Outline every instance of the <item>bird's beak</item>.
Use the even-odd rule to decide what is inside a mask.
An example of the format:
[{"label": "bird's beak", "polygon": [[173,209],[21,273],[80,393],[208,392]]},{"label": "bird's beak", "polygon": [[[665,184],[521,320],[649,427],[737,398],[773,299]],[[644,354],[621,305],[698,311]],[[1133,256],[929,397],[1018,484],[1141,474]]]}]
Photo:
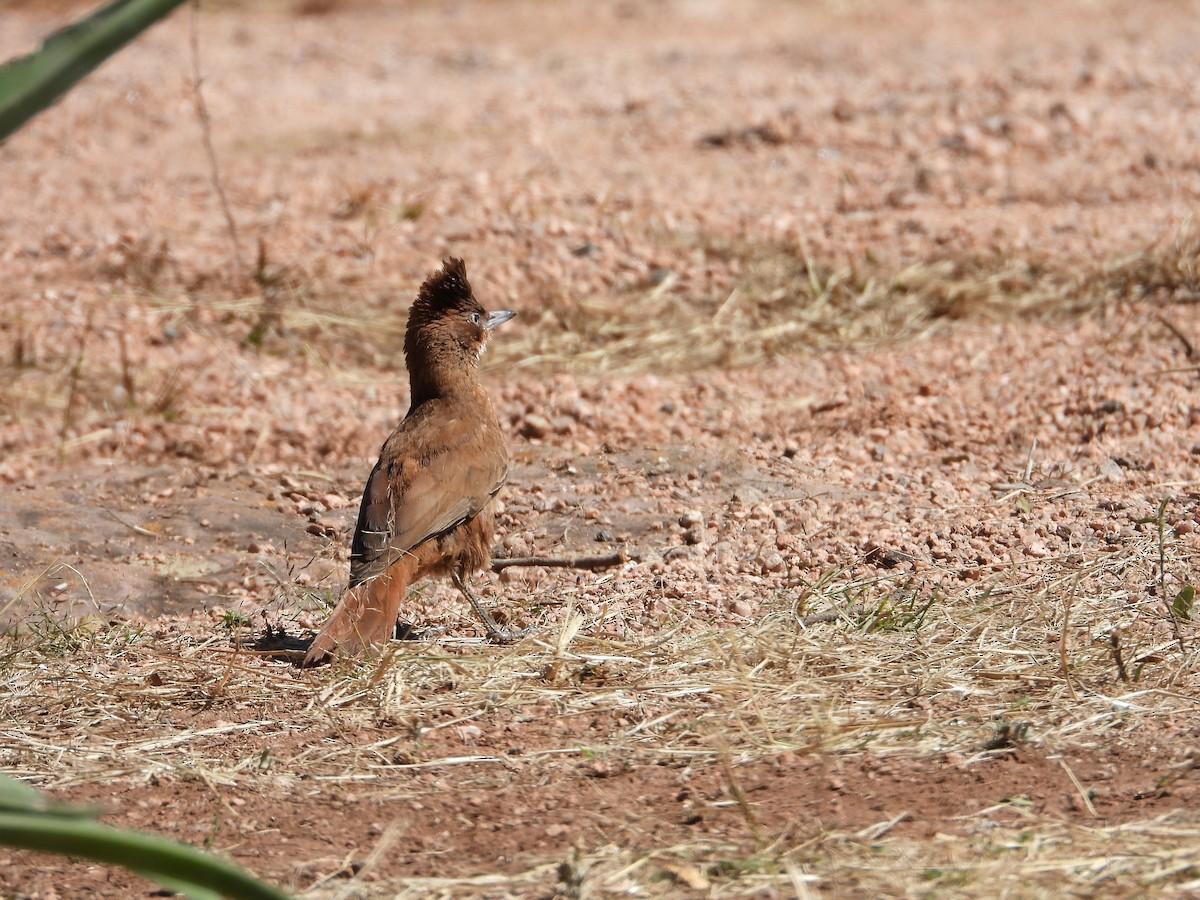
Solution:
[{"label": "bird's beak", "polygon": [[489,313],[484,324],[484,328],[487,332],[493,330],[516,316],[516,312],[509,310],[494,311]]}]

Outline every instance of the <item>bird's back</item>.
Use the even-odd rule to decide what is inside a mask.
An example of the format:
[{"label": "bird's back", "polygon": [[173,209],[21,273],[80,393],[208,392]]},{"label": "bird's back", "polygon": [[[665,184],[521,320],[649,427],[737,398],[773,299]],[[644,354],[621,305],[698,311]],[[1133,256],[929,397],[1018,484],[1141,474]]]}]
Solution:
[{"label": "bird's back", "polygon": [[350,583],[351,587],[384,572],[391,564],[426,541],[437,538],[484,512],[490,516],[490,503],[506,479],[509,458],[497,418],[487,394],[481,389],[463,394],[431,399],[412,409],[386,441],[365,488],[352,547]]}]

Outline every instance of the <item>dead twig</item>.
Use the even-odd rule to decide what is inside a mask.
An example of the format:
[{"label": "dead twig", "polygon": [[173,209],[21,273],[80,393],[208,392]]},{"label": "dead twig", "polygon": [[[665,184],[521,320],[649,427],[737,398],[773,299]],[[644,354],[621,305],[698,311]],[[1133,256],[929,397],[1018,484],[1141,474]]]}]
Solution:
[{"label": "dead twig", "polygon": [[68,389],[63,412],[63,417],[59,435],[58,454],[58,462],[60,466],[64,463],[66,450],[67,435],[73,424],[73,409],[78,393],[79,380],[83,368],[88,340],[93,330],[94,314],[94,309],[89,309],[82,335],[79,341],[78,351],[68,375]]},{"label": "dead twig", "polygon": [[131,522],[119,516],[110,509],[104,508],[102,510],[109,518],[139,534],[154,538],[158,538],[162,536],[151,530]]},{"label": "dead twig", "polygon": [[751,834],[760,848],[766,845],[766,841],[761,830],[759,823],[734,771],[731,750],[726,746],[722,746],[718,758],[729,792],[742,813]]},{"label": "dead twig", "polygon": [[824,624],[836,622],[844,619],[848,620],[858,616],[863,610],[862,604],[855,604],[844,610],[836,608],[812,614],[801,619],[800,623],[803,627],[807,627],[818,624]]},{"label": "dead twig", "polygon": [[1127,684],[1132,683],[1124,661],[1119,634],[1115,629],[1109,634],[1109,639],[1113,654],[1114,661],[1121,681]]},{"label": "dead twig", "polygon": [[219,201],[233,248],[239,278],[245,271],[236,224],[225,192],[211,133],[211,120],[202,91],[203,78],[201,74],[198,25],[200,0],[193,0],[191,6],[190,29],[190,43],[192,74],[192,87],[194,103],[201,129],[203,142],[210,169],[210,178]]},{"label": "dead twig", "polygon": [[1196,347],[1190,338],[1173,322],[1161,314],[1157,314],[1156,319],[1165,327],[1181,342],[1184,348],[1187,359],[1195,359],[1197,355]]},{"label": "dead twig", "polygon": [[1075,591],[1074,584],[1072,590],[1064,597],[1064,609],[1058,649],[1060,673],[1064,679],[1073,700],[1077,700],[1078,698],[1070,677],[1069,658],[1069,634],[1070,619]]},{"label": "dead twig", "polygon": [[557,568],[571,568],[587,570],[597,570],[614,567],[629,561],[631,557],[623,549],[610,554],[595,556],[561,557],[516,557],[493,559],[491,565],[492,571],[499,572],[506,568],[515,566]]}]

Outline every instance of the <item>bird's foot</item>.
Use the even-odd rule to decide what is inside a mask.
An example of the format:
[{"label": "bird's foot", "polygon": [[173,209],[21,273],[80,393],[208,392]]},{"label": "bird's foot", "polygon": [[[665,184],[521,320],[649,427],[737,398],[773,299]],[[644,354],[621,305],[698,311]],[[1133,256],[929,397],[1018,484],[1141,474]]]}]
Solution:
[{"label": "bird's foot", "polygon": [[496,644],[507,644],[516,642],[533,632],[535,628],[529,628],[519,631],[511,632],[498,625],[487,610],[466,585],[458,571],[452,571],[451,576],[454,583],[469,602],[472,608],[484,626],[490,642]]}]

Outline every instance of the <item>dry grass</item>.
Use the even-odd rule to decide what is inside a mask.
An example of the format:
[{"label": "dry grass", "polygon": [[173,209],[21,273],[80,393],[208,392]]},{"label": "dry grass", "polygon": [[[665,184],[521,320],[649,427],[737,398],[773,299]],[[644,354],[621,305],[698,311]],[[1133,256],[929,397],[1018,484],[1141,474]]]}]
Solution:
[{"label": "dry grass", "polygon": [[820,350],[905,341],[923,337],[947,323],[961,320],[996,321],[1073,317],[1102,310],[1108,303],[1156,296],[1167,301],[1190,302],[1199,295],[1200,239],[1191,228],[1113,265],[1000,256],[943,259],[890,268],[872,261],[834,266],[814,259],[801,247],[774,245],[736,245],[708,239],[681,242],[707,259],[738,259],[742,266],[728,295],[697,299],[677,286],[669,273],[656,285],[631,290],[624,299],[585,299],[540,324],[525,342],[500,344],[495,355],[507,365],[545,371],[678,372],[711,367],[734,368],[765,364],[779,357]]},{"label": "dry grass", "polygon": [[[1200,872],[1200,823],[1182,812],[1109,827],[1086,827],[1013,798],[1002,810],[973,810],[961,832],[925,840],[896,836],[894,816],[857,829],[762,827],[737,783],[744,767],[779,758],[946,760],[971,768],[1020,743],[1042,756],[1068,747],[1121,746],[1143,729],[1194,720],[1197,634],[1191,616],[1173,615],[1170,599],[1194,577],[1164,518],[1121,551],[1015,561],[973,582],[850,581],[838,573],[776,596],[762,619],[740,630],[722,630],[688,620],[684,606],[656,639],[598,638],[599,620],[549,619],[545,638],[502,649],[450,643],[391,655],[378,665],[308,674],[231,649],[230,636],[155,635],[98,620],[67,624],[45,614],[0,644],[1,766],[41,787],[69,791],[96,785],[200,782],[218,796],[289,793],[302,780],[380,795],[413,795],[415,774],[436,773],[461,792],[488,788],[504,752],[493,747],[450,751],[439,732],[506,721],[614,716],[630,724],[541,743],[516,768],[559,758],[635,767],[682,766],[727,772],[728,804],[742,805],[752,839],[698,840],[667,847],[589,838],[572,859],[548,859],[526,870],[458,878],[387,878],[368,887],[372,896],[533,896],[558,883],[562,891],[673,896],[706,883],[712,897],[743,896],[764,888],[799,896],[1124,894],[1195,890]],[[746,248],[742,280],[729,297],[685,304],[669,287],[576,307],[549,336],[539,326],[523,341],[499,342],[493,362],[544,370],[655,371],[751,365],[781,354],[919,337],[947,320],[1079,315],[1150,293],[1178,303],[1195,300],[1197,241],[1189,238],[1165,244],[1109,267],[1080,271],[1006,260],[940,262],[889,273],[830,269],[781,248]],[[211,356],[193,351],[164,378],[155,358],[100,352],[115,337],[98,325],[94,339],[39,365],[48,378],[13,381],[6,399],[13,419],[41,410],[51,424],[64,420],[78,393],[103,398],[109,384],[138,395],[173,394],[142,412],[161,417],[203,386],[179,372],[201,373]],[[399,337],[355,315],[330,312],[316,281],[291,272],[265,351],[320,346],[334,378],[353,379],[351,343],[381,354]],[[209,335],[245,338],[261,319],[262,296],[201,302],[135,293],[129,305],[166,326],[182,317]],[[996,489],[1000,504],[1052,500],[1062,484],[1027,471]],[[341,896],[346,885],[317,881],[311,896]],[[63,363],[87,376],[48,380]],[[1071,774],[1086,809],[1089,790]],[[260,747],[276,743],[285,749],[268,757]],[[569,588],[545,608],[560,610]],[[363,728],[390,734],[360,740]]]},{"label": "dry grass", "polygon": [[[543,372],[672,373],[713,367],[742,368],[805,352],[914,340],[956,321],[1046,320],[1096,313],[1112,303],[1153,297],[1168,302],[1194,302],[1200,295],[1200,237],[1190,228],[1114,263],[993,256],[942,259],[891,267],[871,260],[840,265],[814,259],[798,246],[735,243],[710,237],[659,236],[663,251],[722,263],[737,259],[732,289],[726,294],[700,297],[668,272],[608,295],[576,298],[543,297],[549,310],[521,338],[498,341],[489,354],[490,366]],[[347,309],[345,290],[314,275],[292,270],[274,292],[281,342],[312,353],[316,347],[337,364],[391,360],[402,333],[401,321],[380,312],[392,299],[388,286],[361,285],[359,298]],[[155,303],[160,314],[194,315],[203,311],[254,334],[263,301],[259,296],[225,299],[211,297]]]},{"label": "dry grass", "polygon": [[[1200,296],[1200,239],[1191,228],[1127,258],[1107,264],[995,257],[938,260],[891,269],[875,262],[838,266],[811,259],[800,248],[771,245],[734,245],[712,239],[660,238],[667,251],[738,261],[733,289],[721,296],[699,296],[668,274],[656,285],[635,285],[605,296],[547,300],[548,311],[527,328],[495,342],[486,365],[508,371],[606,374],[677,373],[709,368],[746,368],[809,352],[915,341],[953,322],[1061,319],[1101,313],[1113,303],[1150,299],[1170,303],[1190,303]],[[361,283],[348,303],[347,288],[293,266],[270,264],[260,247],[259,290],[241,295],[232,284],[185,291],[179,278],[145,285],[143,275],[126,277],[122,286],[85,314],[75,307],[49,332],[32,323],[19,323],[8,355],[12,376],[0,390],[0,423],[27,423],[58,436],[57,453],[92,432],[88,411],[106,420],[117,397],[130,412],[172,420],[220,402],[202,389],[210,367],[237,366],[239,348],[250,344],[283,364],[328,371],[328,378],[345,383],[379,378],[379,372],[401,370],[402,324],[391,285]],[[168,335],[199,334],[206,346],[181,351],[170,341],[132,353],[123,336],[131,319]],[[123,247],[127,270],[162,271],[163,247],[148,241]]]},{"label": "dry grass", "polygon": [[[748,765],[780,759],[946,760],[969,769],[1019,746],[1041,757],[1071,747],[1119,747],[1148,727],[1195,717],[1196,633],[1191,622],[1173,639],[1162,604],[1130,602],[1127,583],[1154,580],[1160,558],[1155,534],[1120,555],[1027,562],[950,595],[927,596],[911,583],[827,581],[780,596],[762,620],[739,630],[719,630],[680,619],[653,639],[597,639],[596,623],[567,608],[548,621],[541,638],[504,648],[449,642],[388,655],[380,663],[304,672],[233,649],[228,632],[205,637],[159,634],[97,621],[32,628],[0,644],[1,761],[5,769],[44,788],[67,790],[88,784],[202,782],[220,798],[293,792],[302,780],[328,788],[350,784],[363,796],[419,796],[425,786],[413,776],[433,772],[460,792],[491,789],[498,769],[529,778],[548,759],[567,759],[623,769],[664,765],[726,771],[729,803],[742,804],[754,839],[703,840],[667,847],[583,838],[576,858],[545,861],[523,872],[455,878],[388,878],[369,887],[370,896],[535,896],[557,881],[599,892],[665,896],[705,882],[715,897],[743,896],[764,887],[800,895],[1039,896],[1048,892],[1117,895],[1158,889],[1191,890],[1200,874],[1200,822],[1184,812],[1110,827],[1087,827],[1013,798],[1002,808],[973,810],[961,832],[923,841],[894,836],[895,816],[849,832],[805,821],[765,828],[754,819],[761,793],[748,806],[737,784]],[[618,726],[565,735],[511,759],[490,738],[499,723],[588,720],[601,715]],[[1108,637],[1141,634],[1142,646],[1126,643],[1127,659],[1140,661],[1135,685],[1120,681]],[[480,747],[468,750],[443,737],[465,727],[478,729]],[[804,623],[828,609],[841,614],[815,626]],[[328,882],[309,896],[341,896]],[[1186,777],[1193,761],[1181,758],[1177,777]]]}]

